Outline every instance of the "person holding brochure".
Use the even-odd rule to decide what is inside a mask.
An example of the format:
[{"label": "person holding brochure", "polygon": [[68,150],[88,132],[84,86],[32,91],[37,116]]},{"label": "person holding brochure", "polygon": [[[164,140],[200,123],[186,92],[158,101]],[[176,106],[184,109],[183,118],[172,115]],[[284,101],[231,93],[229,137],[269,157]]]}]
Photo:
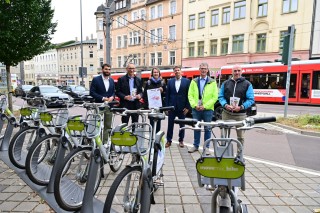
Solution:
[{"label": "person holding brochure", "polygon": [[[146,109],[152,108],[154,107],[151,99],[149,102],[148,93],[148,89],[150,93],[151,91],[149,90],[154,90],[154,92],[159,92],[161,96],[160,102],[161,100],[161,106],[157,106],[157,107],[161,107],[164,103],[164,99],[166,91],[166,86],[163,80],[162,81],[160,70],[157,68],[152,68],[151,73],[151,77],[146,83],[144,90],[143,96],[144,104],[144,108],[148,108]],[[161,122],[160,119],[157,123],[156,128],[156,132],[159,132],[161,127]],[[150,119],[150,123],[152,126],[153,128],[154,121],[153,123],[153,119]]]},{"label": "person holding brochure", "polygon": [[[120,107],[122,107],[126,108],[130,110],[135,110],[140,108],[140,104],[139,100],[141,99],[142,95],[142,82],[140,78],[136,76],[135,75],[135,66],[133,63],[129,63],[126,68],[127,72],[127,74],[118,79],[118,81],[116,87],[116,94],[120,99]],[[133,123],[139,122],[138,121],[138,114],[131,114],[132,122]],[[122,123],[128,123],[129,121],[129,116],[122,116],[121,119]]]},{"label": "person holding brochure", "polygon": [[[217,85],[215,80],[209,76],[209,69],[207,63],[201,63],[199,67],[200,77],[195,78],[191,81],[190,86],[188,92],[188,97],[190,105],[192,109],[192,114],[193,118],[199,121],[211,122],[213,114],[214,106],[215,103],[218,99],[218,90]],[[193,147],[187,152],[192,153],[198,151],[200,143],[201,131],[194,131],[194,138]],[[205,127],[204,141],[208,140],[211,136],[210,128]],[[206,148],[206,154],[209,154],[209,150]],[[209,148],[209,143],[208,146]]]},{"label": "person holding brochure", "polygon": [[[246,109],[247,109],[254,104],[254,93],[252,84],[242,76],[242,68],[238,65],[234,65],[232,69],[232,77],[224,82],[221,87],[219,93],[219,101],[223,109],[222,116],[222,120],[233,120],[240,121],[246,119]],[[237,130],[237,137],[240,142],[244,145],[243,130]]]}]

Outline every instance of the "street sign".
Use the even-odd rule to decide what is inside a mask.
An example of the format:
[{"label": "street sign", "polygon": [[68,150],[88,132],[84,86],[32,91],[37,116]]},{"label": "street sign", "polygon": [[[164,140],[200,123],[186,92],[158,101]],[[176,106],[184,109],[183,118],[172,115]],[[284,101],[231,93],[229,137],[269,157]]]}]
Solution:
[{"label": "street sign", "polygon": [[79,67],[79,74],[80,78],[86,78],[87,76],[87,67]]}]

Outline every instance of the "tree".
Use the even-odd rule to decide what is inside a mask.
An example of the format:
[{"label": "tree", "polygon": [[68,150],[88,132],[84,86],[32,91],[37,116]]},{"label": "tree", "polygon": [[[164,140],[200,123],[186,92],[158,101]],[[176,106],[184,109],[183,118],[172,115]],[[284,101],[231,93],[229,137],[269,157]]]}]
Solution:
[{"label": "tree", "polygon": [[[52,19],[55,11],[51,7],[51,0],[0,0],[0,56],[0,60],[6,67],[7,80],[8,92],[12,91],[11,84],[11,79],[10,66],[15,66],[20,62],[32,59],[33,57],[46,51],[52,48],[53,46],[50,41],[53,34],[54,34],[57,23],[52,23]],[[12,95],[10,92],[8,96],[9,107],[12,111]]]}]

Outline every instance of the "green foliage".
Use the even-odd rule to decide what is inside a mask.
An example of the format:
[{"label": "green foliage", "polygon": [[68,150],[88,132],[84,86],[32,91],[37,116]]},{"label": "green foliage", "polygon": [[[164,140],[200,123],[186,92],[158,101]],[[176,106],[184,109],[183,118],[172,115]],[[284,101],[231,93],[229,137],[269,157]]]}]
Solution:
[{"label": "green foliage", "polygon": [[65,42],[58,44],[56,44],[54,48],[57,49],[61,48],[62,47],[76,42],[73,40]]},{"label": "green foliage", "polygon": [[320,131],[320,115],[313,115],[305,114],[307,115],[302,115],[291,117],[286,118],[280,117],[282,118],[277,118],[277,122],[286,125],[291,126],[296,128],[312,130],[316,131]]},{"label": "green foliage", "polygon": [[54,34],[57,23],[51,23],[55,11],[51,9],[51,0],[19,0],[3,1],[0,2],[0,43],[1,41],[0,50],[0,62],[8,66],[12,66],[16,65],[20,62],[32,59],[33,57],[46,51],[47,50],[52,48],[51,37]]}]

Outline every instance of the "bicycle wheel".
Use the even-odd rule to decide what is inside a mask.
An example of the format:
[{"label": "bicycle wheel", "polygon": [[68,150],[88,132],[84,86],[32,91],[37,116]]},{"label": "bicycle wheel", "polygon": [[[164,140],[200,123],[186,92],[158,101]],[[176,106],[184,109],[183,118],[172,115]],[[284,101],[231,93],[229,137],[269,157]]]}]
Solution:
[{"label": "bicycle wheel", "polygon": [[12,164],[18,168],[23,169],[25,169],[25,163],[27,154],[29,149],[37,136],[36,137],[36,133],[38,129],[38,127],[29,127],[29,126],[19,130],[13,137],[10,142],[9,146],[8,151],[9,158]]},{"label": "bicycle wheel", "polygon": [[109,164],[110,168],[113,172],[117,172],[120,169],[123,162],[124,156],[125,155],[121,153],[117,153],[114,146],[112,144],[110,152],[110,160]]},{"label": "bicycle wheel", "polygon": [[[107,195],[105,203],[103,212],[118,212],[139,212],[140,204],[140,193],[141,170],[142,170],[141,166],[136,166],[132,167],[127,167],[121,171],[112,184]],[[150,195],[149,198],[150,200]]]},{"label": "bicycle wheel", "polygon": [[218,212],[223,213],[230,213],[230,208],[229,207],[221,206],[220,207],[220,211]]},{"label": "bicycle wheel", "polygon": [[[79,147],[74,150],[65,158],[61,164],[62,165],[58,170],[55,178],[54,189],[54,195],[57,202],[59,206],[65,210],[70,211],[76,211],[81,208],[88,176],[91,157],[92,151],[92,147]],[[103,161],[101,161],[101,165],[97,172],[97,176],[96,181],[94,187],[94,194],[95,194],[99,186],[101,179],[101,169],[103,165]]]},{"label": "bicycle wheel", "polygon": [[[46,186],[49,182],[54,164],[56,158],[60,137],[60,135],[47,135],[34,142],[30,148],[26,158],[26,172],[30,180],[35,183],[42,186]],[[71,145],[69,145],[67,153],[69,153]]]},{"label": "bicycle wheel", "polygon": [[141,208],[140,212],[143,213],[148,213],[150,212],[151,204],[151,193],[152,183],[153,185],[152,177],[148,177],[151,178],[151,182],[150,180],[143,180],[143,182],[141,194]]}]

